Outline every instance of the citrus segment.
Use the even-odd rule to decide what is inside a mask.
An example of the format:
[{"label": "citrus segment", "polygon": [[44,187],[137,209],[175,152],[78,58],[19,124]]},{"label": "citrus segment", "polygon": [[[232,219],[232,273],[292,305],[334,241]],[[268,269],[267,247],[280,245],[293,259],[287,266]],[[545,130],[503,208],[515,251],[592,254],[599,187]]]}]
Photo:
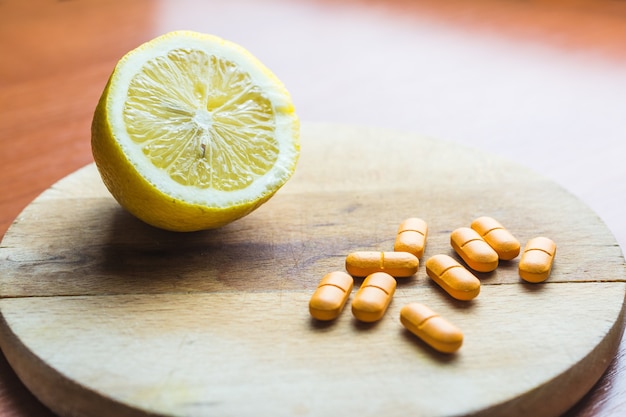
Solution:
[{"label": "citrus segment", "polygon": [[141,219],[155,226],[172,230],[197,230],[221,226],[247,214],[271,197],[293,175],[299,152],[299,126],[289,94],[283,85],[267,68],[241,47],[213,36],[189,32],[173,32],[155,39],[130,52],[117,64],[95,112],[92,127],[92,148],[95,161],[107,187],[122,206]]}]

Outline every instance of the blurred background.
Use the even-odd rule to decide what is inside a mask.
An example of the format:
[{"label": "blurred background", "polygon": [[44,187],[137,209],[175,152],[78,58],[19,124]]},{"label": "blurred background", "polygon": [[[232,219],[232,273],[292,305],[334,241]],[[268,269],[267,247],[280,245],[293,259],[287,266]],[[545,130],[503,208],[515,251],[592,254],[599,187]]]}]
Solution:
[{"label": "blurred background", "polygon": [[[117,60],[129,50],[162,33],[181,28],[211,33],[241,44],[267,65],[288,86],[302,122],[329,122],[404,130],[456,144],[474,147],[529,167],[558,183],[589,205],[605,222],[622,248],[626,247],[626,4],[625,0],[477,0],[473,1],[345,0],[238,0],[222,1],[178,0],[0,0],[0,236],[25,205],[57,180],[92,161],[89,140],[91,119],[97,100]],[[568,416],[618,416],[626,407],[626,349],[623,342],[618,356],[598,385]],[[13,415],[45,413],[18,383],[5,361],[0,362],[0,405]]]}]

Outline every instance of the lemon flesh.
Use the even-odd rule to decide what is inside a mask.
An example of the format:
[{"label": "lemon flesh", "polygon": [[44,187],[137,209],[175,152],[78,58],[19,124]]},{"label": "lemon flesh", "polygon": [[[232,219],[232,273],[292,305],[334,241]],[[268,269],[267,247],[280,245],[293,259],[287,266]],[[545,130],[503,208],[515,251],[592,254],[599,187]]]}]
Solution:
[{"label": "lemon flesh", "polygon": [[270,198],[293,175],[299,154],[299,124],[289,93],[277,77],[242,47],[214,36],[185,31],[170,33],[157,38],[130,52],[118,62],[96,108],[92,125],[92,150],[95,162],[106,186],[119,203],[138,218],[156,227],[177,231],[191,231],[219,227],[245,216]]}]

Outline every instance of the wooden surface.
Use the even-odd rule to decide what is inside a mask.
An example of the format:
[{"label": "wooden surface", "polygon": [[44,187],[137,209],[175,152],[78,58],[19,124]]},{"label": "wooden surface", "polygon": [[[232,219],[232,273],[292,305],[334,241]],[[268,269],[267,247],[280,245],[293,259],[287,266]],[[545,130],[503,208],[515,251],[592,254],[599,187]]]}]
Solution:
[{"label": "wooden surface", "polygon": [[[622,335],[626,273],[620,249],[598,217],[574,197],[550,181],[506,161],[465,148],[386,130],[303,124],[302,155],[295,175],[276,197],[249,216],[219,230],[185,234],[164,232],[143,224],[121,209],[104,188],[92,164],[51,187],[20,214],[1,242],[0,345],[18,375],[37,397],[61,416],[153,415],[341,415],[354,416],[399,415],[556,416],[568,409],[596,383],[614,355]],[[482,215],[496,216],[523,243],[536,236],[549,236],[558,243],[557,258],[549,281],[538,285],[524,284],[517,273],[517,262],[502,262],[495,272],[481,275],[481,295],[471,302],[456,302],[427,279],[423,266],[415,277],[401,279],[388,314],[379,323],[364,325],[353,319],[348,308],[337,322],[320,324],[309,317],[307,302],[322,276],[333,270],[343,270],[346,255],[353,250],[391,250],[399,222],[414,215],[427,220],[430,230],[423,262],[436,253],[454,254],[449,242],[450,231]],[[435,353],[407,333],[399,323],[399,308],[413,301],[425,303],[465,331],[465,342],[460,352],[452,357]],[[349,392],[373,392],[357,400]]]},{"label": "wooden surface", "polygon": [[[623,216],[626,172],[623,115],[626,110],[626,3],[602,0],[516,2],[491,0],[437,2],[385,1],[313,1],[285,2],[277,0],[216,2],[212,1],[101,1],[8,0],[0,3],[0,115],[0,234],[4,232],[22,209],[52,183],[91,161],[88,134],[93,108],[115,61],[129,49],[167,30],[186,28],[218,34],[245,45],[268,65],[289,87],[302,120],[317,120],[402,129],[502,155],[543,174],[571,192],[600,215],[622,248],[626,243],[626,222]],[[626,404],[626,343],[622,342],[618,353],[597,385],[566,416],[621,416]],[[52,415],[25,389],[4,359],[0,356],[0,414],[10,416],[48,416]]]}]

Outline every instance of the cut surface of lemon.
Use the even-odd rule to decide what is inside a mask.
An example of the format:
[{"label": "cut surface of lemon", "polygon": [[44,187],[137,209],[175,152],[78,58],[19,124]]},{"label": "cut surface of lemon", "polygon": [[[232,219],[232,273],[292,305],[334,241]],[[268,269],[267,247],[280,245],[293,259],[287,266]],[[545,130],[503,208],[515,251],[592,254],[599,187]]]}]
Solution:
[{"label": "cut surface of lemon", "polygon": [[187,31],[177,31],[160,36],[140,46],[127,54],[119,61],[110,77],[94,113],[91,142],[94,159],[104,183],[117,201],[132,214],[153,226],[173,231],[192,231],[219,227],[245,216],[268,200],[293,175],[299,155],[299,123],[289,93],[279,79],[257,59],[240,46],[215,36]]}]

